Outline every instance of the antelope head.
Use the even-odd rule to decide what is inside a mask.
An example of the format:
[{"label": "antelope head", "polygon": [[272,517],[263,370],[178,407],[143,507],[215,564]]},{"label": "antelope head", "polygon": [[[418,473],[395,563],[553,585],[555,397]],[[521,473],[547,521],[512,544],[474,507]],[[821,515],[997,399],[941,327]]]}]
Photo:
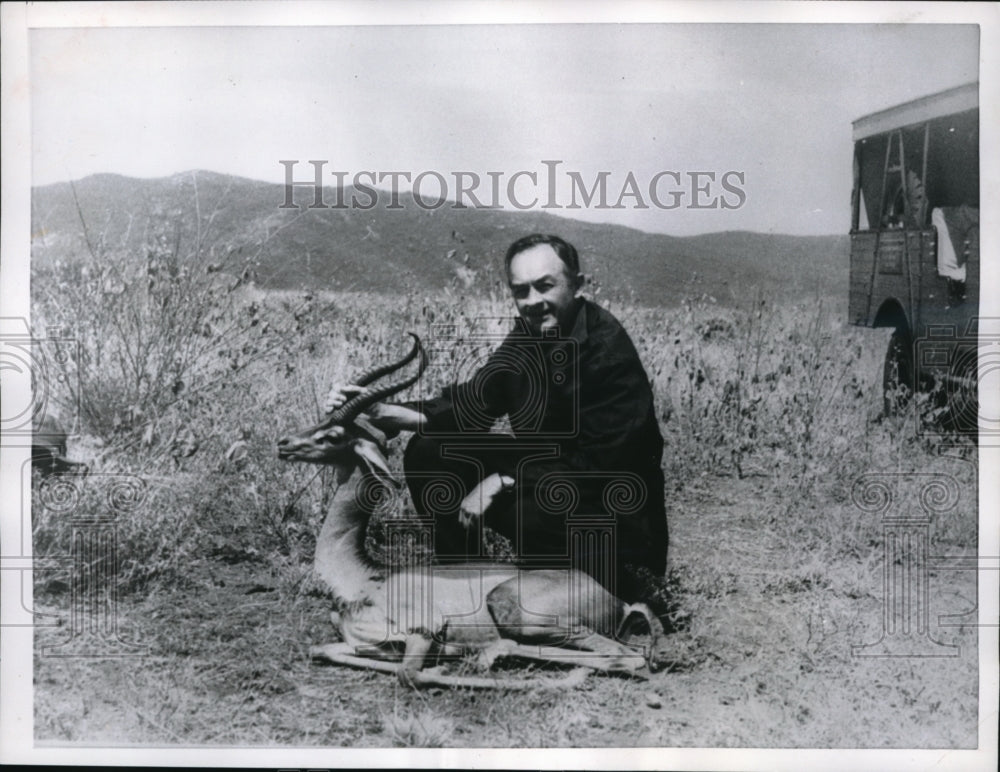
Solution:
[{"label": "antelope head", "polygon": [[[410,352],[398,361],[369,370],[353,381],[364,389],[327,416],[317,425],[281,438],[278,442],[278,457],[284,460],[329,465],[338,469],[338,481],[346,480],[361,461],[371,471],[382,476],[391,477],[384,458],[385,436],[361,415],[365,410],[413,385],[421,376],[429,361],[418,335],[409,332],[414,341]],[[377,387],[373,385],[376,381],[401,369],[419,356],[418,370],[407,378]]]}]

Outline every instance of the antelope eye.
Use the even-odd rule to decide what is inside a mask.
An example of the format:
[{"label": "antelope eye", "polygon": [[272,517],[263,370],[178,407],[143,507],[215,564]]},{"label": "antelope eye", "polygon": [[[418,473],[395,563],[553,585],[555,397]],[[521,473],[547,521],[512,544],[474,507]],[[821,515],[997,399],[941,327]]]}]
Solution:
[{"label": "antelope eye", "polygon": [[320,443],[332,444],[342,439],[344,433],[342,427],[332,427],[332,428],[316,433],[313,438],[315,442]]}]

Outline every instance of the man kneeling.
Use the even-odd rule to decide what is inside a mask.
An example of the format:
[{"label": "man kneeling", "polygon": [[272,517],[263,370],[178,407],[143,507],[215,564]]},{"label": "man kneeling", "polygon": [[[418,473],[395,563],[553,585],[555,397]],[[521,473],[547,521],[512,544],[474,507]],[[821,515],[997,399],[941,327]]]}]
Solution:
[{"label": "man kneeling", "polygon": [[[635,599],[634,567],[643,567],[660,577],[665,571],[668,540],[661,463],[663,447],[648,379],[632,342],[621,324],[607,311],[581,295],[584,280],[575,248],[557,236],[534,234],[515,241],[505,255],[507,278],[518,316],[510,333],[470,380],[444,389],[436,399],[404,404],[378,404],[369,411],[370,422],[385,433],[414,432],[404,455],[404,472],[417,513],[435,519],[435,552],[439,561],[477,559],[482,553],[479,525],[483,522],[512,541],[519,563],[527,567],[576,567],[586,571],[624,601]],[[347,384],[332,389],[325,408],[331,412],[360,389]],[[442,484],[462,492],[451,507],[434,505]],[[496,419],[507,416],[514,436],[489,432]]]}]

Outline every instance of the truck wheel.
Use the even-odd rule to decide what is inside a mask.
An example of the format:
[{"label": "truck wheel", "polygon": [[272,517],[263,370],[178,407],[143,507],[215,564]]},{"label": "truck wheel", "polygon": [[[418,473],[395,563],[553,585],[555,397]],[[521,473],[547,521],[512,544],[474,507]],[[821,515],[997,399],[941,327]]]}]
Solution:
[{"label": "truck wheel", "polygon": [[913,351],[912,341],[908,332],[897,329],[891,336],[884,361],[883,374],[883,402],[885,415],[894,415],[901,411],[909,402],[913,394],[914,382]]},{"label": "truck wheel", "polygon": [[978,370],[977,351],[973,349],[960,352],[954,363],[946,394],[949,411],[946,417],[946,425],[952,430],[977,440],[979,419],[978,406]]}]

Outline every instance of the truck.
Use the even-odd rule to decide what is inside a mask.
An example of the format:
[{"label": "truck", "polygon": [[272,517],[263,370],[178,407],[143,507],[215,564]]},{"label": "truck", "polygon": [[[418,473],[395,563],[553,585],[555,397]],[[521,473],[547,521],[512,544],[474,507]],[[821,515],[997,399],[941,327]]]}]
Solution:
[{"label": "truck", "polygon": [[873,328],[892,328],[882,369],[882,401],[885,414],[897,413],[918,392],[932,393],[942,419],[959,432],[975,435],[977,424],[977,350],[980,279],[979,230],[979,83],[969,83],[869,114],[853,122],[853,173],[848,312],[850,324]]}]

